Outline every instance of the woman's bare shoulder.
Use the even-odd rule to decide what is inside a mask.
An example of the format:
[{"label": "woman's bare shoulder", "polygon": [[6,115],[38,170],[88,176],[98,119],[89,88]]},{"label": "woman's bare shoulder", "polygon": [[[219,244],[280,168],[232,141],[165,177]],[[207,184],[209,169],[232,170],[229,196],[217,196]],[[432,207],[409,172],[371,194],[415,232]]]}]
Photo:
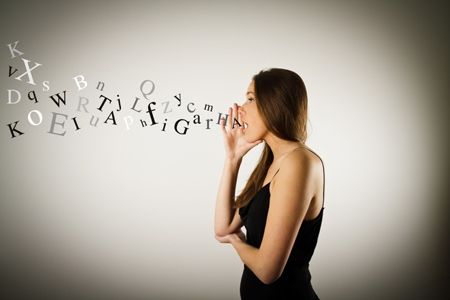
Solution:
[{"label": "woman's bare shoulder", "polygon": [[306,146],[303,146],[296,149],[290,153],[286,157],[286,162],[284,167],[294,167],[299,166],[308,167],[312,167],[314,168],[322,166],[322,159],[315,151],[310,148]]},{"label": "woman's bare shoulder", "polygon": [[279,168],[279,174],[273,178],[272,183],[270,187],[270,191],[272,192],[272,188],[280,178],[285,177],[285,179],[280,179],[283,181],[290,177],[303,178],[319,178],[322,174],[322,165],[321,158],[312,150],[308,147],[302,146],[292,151],[286,155],[281,164]]},{"label": "woman's bare shoulder", "polygon": [[290,191],[294,194],[300,192],[296,189],[301,188],[305,194],[312,195],[314,192],[316,184],[316,179],[319,171],[318,164],[321,161],[306,149],[296,149],[287,154],[280,166],[278,174],[274,178],[270,188],[270,194],[276,193],[277,187],[282,189],[284,191]]}]

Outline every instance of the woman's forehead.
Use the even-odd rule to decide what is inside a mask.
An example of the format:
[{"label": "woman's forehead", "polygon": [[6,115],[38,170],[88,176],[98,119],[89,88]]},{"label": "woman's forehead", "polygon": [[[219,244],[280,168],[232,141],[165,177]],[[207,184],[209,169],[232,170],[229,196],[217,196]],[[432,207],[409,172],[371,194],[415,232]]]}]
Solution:
[{"label": "woman's forehead", "polygon": [[252,81],[249,85],[247,90],[247,94],[252,93],[254,93],[254,82]]}]

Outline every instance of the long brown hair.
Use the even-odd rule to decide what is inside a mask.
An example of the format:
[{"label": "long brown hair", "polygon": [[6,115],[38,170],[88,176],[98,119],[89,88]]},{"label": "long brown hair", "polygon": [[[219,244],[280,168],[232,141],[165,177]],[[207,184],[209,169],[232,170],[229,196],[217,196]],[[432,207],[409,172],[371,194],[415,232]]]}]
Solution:
[{"label": "long brown hair", "polygon": [[[307,134],[306,126],[307,124],[307,95],[306,88],[302,79],[297,73],[289,70],[278,68],[273,68],[262,70],[251,78],[254,82],[257,108],[267,129],[279,138],[286,140],[299,142],[303,144],[306,142]],[[258,163],[249,178],[244,188],[234,203],[234,207],[238,208],[246,205],[262,186],[264,179],[273,160],[273,154],[266,142]]]}]

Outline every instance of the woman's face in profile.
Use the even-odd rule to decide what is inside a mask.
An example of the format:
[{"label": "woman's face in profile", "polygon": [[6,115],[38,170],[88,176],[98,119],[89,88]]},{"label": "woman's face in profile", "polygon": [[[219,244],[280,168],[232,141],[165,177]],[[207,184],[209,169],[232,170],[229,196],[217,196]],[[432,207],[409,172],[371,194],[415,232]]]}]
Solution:
[{"label": "woman's face in profile", "polygon": [[245,139],[250,143],[261,139],[264,139],[267,132],[267,130],[263,122],[256,103],[257,100],[254,88],[254,81],[252,80],[248,87],[246,94],[246,100],[244,104],[240,108],[241,119],[243,123]]}]

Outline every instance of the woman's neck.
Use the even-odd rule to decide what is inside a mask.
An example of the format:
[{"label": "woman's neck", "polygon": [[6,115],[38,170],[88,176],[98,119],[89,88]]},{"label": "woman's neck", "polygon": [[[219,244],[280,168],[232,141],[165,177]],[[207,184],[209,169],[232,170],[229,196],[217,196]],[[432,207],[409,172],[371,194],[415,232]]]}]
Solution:
[{"label": "woman's neck", "polygon": [[288,153],[295,149],[299,147],[305,146],[301,143],[296,141],[289,141],[281,139],[270,133],[264,138],[264,139],[270,148],[273,154],[274,158],[273,157],[273,162],[277,161]]}]

